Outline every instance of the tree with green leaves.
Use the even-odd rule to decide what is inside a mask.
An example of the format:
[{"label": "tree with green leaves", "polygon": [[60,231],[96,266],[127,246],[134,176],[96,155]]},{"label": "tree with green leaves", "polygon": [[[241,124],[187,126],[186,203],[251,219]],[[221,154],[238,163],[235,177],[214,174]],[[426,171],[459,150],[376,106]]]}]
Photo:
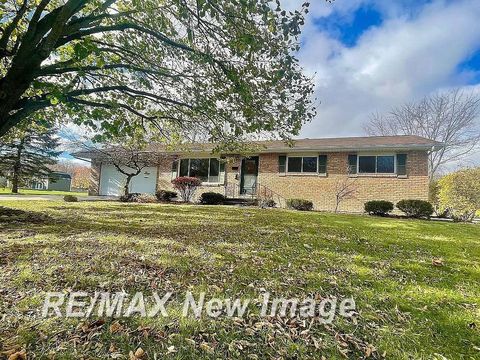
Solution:
[{"label": "tree with green leaves", "polygon": [[0,140],[0,174],[7,178],[12,183],[12,193],[18,193],[19,186],[25,185],[28,180],[37,177],[45,177],[52,173],[50,166],[56,163],[56,158],[62,153],[58,151],[59,143],[59,139],[56,135],[56,128],[46,124],[34,123],[11,131]]},{"label": "tree with green leaves", "polygon": [[476,212],[480,210],[480,167],[465,169],[451,173],[443,177],[439,181],[439,191],[438,198],[441,209],[451,215],[454,219],[462,221],[472,221],[476,215]]},{"label": "tree with green leaves", "polygon": [[294,53],[299,49],[298,38],[309,6],[305,2],[298,11],[287,12],[281,8],[280,0],[4,0],[0,5],[1,26],[0,35],[0,137],[27,117],[67,118],[92,128],[105,136],[134,133],[138,128],[159,131],[162,135],[171,136],[186,131],[197,131],[209,134],[210,140],[223,141],[262,131],[272,132],[285,138],[298,133],[303,123],[311,120],[315,112],[312,101],[313,83],[302,72]]}]

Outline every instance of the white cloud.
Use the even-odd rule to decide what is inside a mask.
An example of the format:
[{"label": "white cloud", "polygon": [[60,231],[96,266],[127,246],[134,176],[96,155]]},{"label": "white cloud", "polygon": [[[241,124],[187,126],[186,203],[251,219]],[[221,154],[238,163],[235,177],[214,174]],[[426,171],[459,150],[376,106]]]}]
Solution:
[{"label": "white cloud", "polygon": [[[405,8],[391,2],[379,1],[357,0],[353,1],[339,1],[332,4],[316,1],[312,6],[303,37],[303,45],[299,55],[301,62],[309,74],[316,73],[316,88],[317,96],[320,101],[317,118],[310,124],[306,125],[301,133],[302,137],[363,135],[362,126],[372,112],[378,111],[382,112],[406,101],[410,101],[440,89],[464,84],[468,74],[457,74],[457,66],[471,54],[480,47],[480,3],[476,1],[457,1],[448,3],[440,0],[415,8],[417,13],[413,14]],[[329,33],[320,30],[313,22],[314,17],[319,21],[334,11],[347,16],[364,3],[373,6],[385,16],[380,26],[371,28],[360,37],[354,47],[346,47]],[[286,1],[290,8],[295,1]]]}]

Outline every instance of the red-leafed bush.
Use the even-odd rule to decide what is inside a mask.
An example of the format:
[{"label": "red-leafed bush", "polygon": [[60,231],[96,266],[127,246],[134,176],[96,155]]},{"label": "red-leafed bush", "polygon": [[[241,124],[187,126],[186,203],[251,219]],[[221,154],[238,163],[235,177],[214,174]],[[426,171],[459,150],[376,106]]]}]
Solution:
[{"label": "red-leafed bush", "polygon": [[173,187],[179,192],[180,196],[184,202],[190,202],[194,195],[197,189],[201,184],[201,180],[197,178],[193,177],[178,177],[172,181]]}]

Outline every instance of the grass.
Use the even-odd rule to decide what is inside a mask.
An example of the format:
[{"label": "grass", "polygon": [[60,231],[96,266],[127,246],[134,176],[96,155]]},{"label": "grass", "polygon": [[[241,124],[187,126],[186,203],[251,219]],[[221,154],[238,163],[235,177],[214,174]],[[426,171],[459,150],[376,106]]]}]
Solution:
[{"label": "grass", "polygon": [[57,195],[62,196],[66,195],[83,196],[88,196],[88,192],[76,192],[72,191],[70,192],[66,191],[44,190],[21,189],[19,189],[19,194],[14,194],[12,193],[10,188],[0,188],[0,195]]},{"label": "grass", "polygon": [[[0,222],[0,319],[0,345],[4,350],[25,349],[29,357],[58,359],[128,357],[129,352],[142,347],[149,359],[247,358],[320,359],[358,359],[363,357],[397,359],[478,359],[480,355],[480,226],[422,221],[247,208],[94,202],[70,203],[47,201],[15,202],[3,201],[2,206],[47,214],[49,218],[41,218],[34,224],[22,218]],[[199,292],[204,289],[209,297],[259,297],[264,290],[283,297],[333,296],[354,298],[358,314],[352,319],[336,318],[332,325],[323,325],[318,322],[259,317],[255,307],[249,308],[249,316],[239,319],[203,317],[199,320],[181,317],[178,312],[170,312],[169,318],[85,319],[41,318],[39,314],[46,291],[119,291],[123,289],[132,294],[138,291],[174,291],[171,307],[179,310],[185,291]],[[434,265],[432,259],[441,259]]]}]

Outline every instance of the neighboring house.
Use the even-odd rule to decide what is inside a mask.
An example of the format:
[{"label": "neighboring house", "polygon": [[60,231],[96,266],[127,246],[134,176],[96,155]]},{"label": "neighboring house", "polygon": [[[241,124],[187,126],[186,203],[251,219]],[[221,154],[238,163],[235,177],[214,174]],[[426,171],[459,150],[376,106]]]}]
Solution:
[{"label": "neighboring house", "polygon": [[[350,180],[355,188],[354,197],[344,200],[339,210],[353,212],[363,211],[363,204],[369,200],[387,200],[395,203],[402,199],[417,199],[428,200],[428,153],[440,149],[443,144],[417,136],[387,136],[385,137],[364,137],[309,139],[295,140],[293,146],[289,146],[283,141],[254,142],[248,156],[238,154],[226,153],[211,155],[212,145],[192,145],[188,151],[176,152],[162,150],[159,146],[153,145],[147,150],[164,154],[166,159],[160,165],[146,168],[141,174],[132,179],[131,192],[152,193],[160,189],[172,189],[171,180],[179,176],[193,176],[202,179],[203,184],[196,196],[203,192],[212,191],[221,193],[232,198],[243,197],[271,197],[278,203],[290,198],[300,198],[313,201],[316,210],[333,210],[336,204],[335,197],[339,182]],[[93,153],[81,152],[74,155],[80,158],[90,158],[92,163],[92,183],[89,191],[91,195],[120,195],[125,177],[112,166]]]},{"label": "neighboring house", "polygon": [[6,188],[7,186],[7,179],[5,177],[1,176],[0,177],[0,188]]},{"label": "neighboring house", "polygon": [[[42,190],[71,191],[71,175],[67,173],[59,172],[54,172],[47,176],[35,177],[28,181],[23,188],[27,189]],[[6,182],[8,186],[11,186],[10,182]]]}]

